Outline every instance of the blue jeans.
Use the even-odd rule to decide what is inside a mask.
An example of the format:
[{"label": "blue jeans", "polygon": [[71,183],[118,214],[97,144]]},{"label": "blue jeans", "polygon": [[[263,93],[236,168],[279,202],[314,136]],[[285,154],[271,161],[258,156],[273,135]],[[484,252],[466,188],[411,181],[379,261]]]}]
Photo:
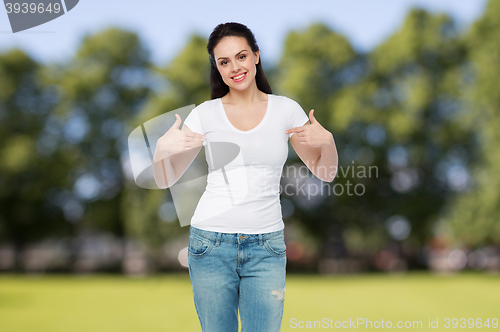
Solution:
[{"label": "blue jeans", "polygon": [[280,331],[284,305],[284,300],[286,269],[286,246],[284,240],[284,230],[268,233],[257,234],[225,233],[206,231],[190,226],[190,231],[188,251],[188,262],[190,278],[193,290],[194,301],[197,313],[203,332],[238,332],[238,308],[242,327],[241,332],[276,332]]}]

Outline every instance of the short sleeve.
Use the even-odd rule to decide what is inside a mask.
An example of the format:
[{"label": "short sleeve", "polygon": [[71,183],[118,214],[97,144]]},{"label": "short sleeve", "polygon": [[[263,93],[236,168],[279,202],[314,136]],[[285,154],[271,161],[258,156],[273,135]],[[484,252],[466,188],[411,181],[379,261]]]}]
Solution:
[{"label": "short sleeve", "polygon": [[185,120],[183,125],[186,125],[194,132],[204,135],[203,128],[200,121],[198,113],[198,107],[195,107],[189,114]]},{"label": "short sleeve", "polygon": [[[307,122],[309,121],[309,117],[306,114],[302,107],[295,101],[291,99],[288,100],[290,100],[290,104],[289,115],[290,116],[289,129],[302,126]],[[290,133],[292,134],[288,134],[288,138],[289,138],[295,133]]]}]

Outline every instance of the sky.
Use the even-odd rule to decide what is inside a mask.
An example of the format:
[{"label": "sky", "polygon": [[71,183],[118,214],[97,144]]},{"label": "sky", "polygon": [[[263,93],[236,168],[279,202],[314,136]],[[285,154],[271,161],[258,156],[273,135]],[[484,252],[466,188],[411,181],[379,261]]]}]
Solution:
[{"label": "sky", "polygon": [[292,30],[303,30],[313,23],[322,22],[338,33],[347,37],[356,50],[364,52],[371,50],[397,30],[402,24],[411,7],[423,8],[433,13],[446,13],[454,18],[461,29],[465,29],[483,13],[488,0],[324,0],[278,1],[274,0],[232,1],[211,1],[109,0],[80,0],[76,7],[59,18],[28,30],[16,33],[12,33],[6,9],[0,7],[0,54],[13,47],[21,48],[36,60],[43,63],[65,61],[72,57],[84,36],[114,26],[136,32],[150,52],[152,61],[159,65],[165,65],[183,49],[190,35],[195,33],[207,38],[217,24],[233,21],[245,24],[253,31],[259,46],[262,60],[270,64],[279,60],[286,35]]}]

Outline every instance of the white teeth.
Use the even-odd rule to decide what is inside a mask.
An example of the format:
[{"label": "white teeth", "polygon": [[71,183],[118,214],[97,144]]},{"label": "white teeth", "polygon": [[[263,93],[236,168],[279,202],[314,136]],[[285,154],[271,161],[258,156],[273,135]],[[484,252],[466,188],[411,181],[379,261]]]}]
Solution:
[{"label": "white teeth", "polygon": [[237,80],[243,77],[245,74],[241,74],[241,75],[234,77],[232,78],[236,80]]}]

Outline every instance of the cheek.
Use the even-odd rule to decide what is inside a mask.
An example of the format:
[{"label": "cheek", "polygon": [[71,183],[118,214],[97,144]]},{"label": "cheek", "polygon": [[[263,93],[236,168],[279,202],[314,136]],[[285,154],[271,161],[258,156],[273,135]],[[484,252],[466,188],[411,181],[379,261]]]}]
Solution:
[{"label": "cheek", "polygon": [[225,81],[228,75],[228,71],[224,69],[219,69],[219,73],[222,77]]},{"label": "cheek", "polygon": [[256,71],[256,65],[254,61],[255,60],[249,59],[246,64],[247,68],[248,68],[253,71]]}]

